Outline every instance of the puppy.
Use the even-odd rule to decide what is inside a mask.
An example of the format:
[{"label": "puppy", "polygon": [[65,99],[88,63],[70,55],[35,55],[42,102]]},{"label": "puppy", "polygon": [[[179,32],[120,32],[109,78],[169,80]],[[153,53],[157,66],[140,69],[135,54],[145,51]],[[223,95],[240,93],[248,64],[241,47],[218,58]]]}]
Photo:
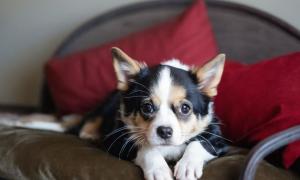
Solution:
[{"label": "puppy", "polygon": [[[222,53],[201,67],[190,67],[181,63],[177,59],[170,60],[153,67],[149,67],[144,63],[136,61],[117,48],[112,48],[113,64],[118,82],[116,91],[111,94],[104,103],[83,117],[80,122],[76,116],[76,121],[64,121],[60,123],[54,122],[59,127],[47,129],[77,134],[84,139],[100,140],[103,149],[122,159],[131,160],[143,170],[145,180],[157,180],[186,179],[193,180],[201,177],[204,164],[208,161],[224,154],[227,150],[227,145],[221,134],[218,119],[214,116],[213,99],[217,94],[217,87],[221,79],[224,66],[225,57]],[[27,121],[20,127],[35,127],[31,125],[39,121]],[[173,173],[168,165],[169,161],[176,162]]]}]

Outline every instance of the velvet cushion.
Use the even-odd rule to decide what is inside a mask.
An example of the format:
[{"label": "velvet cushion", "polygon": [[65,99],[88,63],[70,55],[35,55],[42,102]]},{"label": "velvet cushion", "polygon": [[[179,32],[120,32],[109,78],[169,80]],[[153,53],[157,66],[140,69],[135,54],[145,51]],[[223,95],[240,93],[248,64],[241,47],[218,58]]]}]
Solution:
[{"label": "velvet cushion", "polygon": [[[224,124],[223,128],[223,132],[227,138],[233,140],[236,145],[252,146],[269,136],[293,126],[300,124],[300,113],[299,109],[300,105],[300,52],[291,54],[263,61],[259,63],[251,65],[245,65],[234,63],[227,63],[221,83],[219,87],[219,94],[216,98],[215,106],[217,115],[221,118]],[[284,149],[282,157],[285,167],[290,167],[298,157],[300,159],[300,142],[296,142],[289,145]]]},{"label": "velvet cushion", "polygon": [[170,59],[175,57],[181,59],[188,64],[201,64],[216,55],[216,46],[210,23],[207,14],[205,5],[203,0],[198,0],[180,16],[174,19],[143,31],[132,34],[117,41],[110,43],[65,57],[61,58],[54,58],[47,63],[46,70],[46,75],[50,90],[56,106],[61,113],[82,113],[91,109],[113,90],[116,88],[116,79],[112,65],[112,59],[110,51],[111,47],[116,46],[122,49],[132,57],[138,60],[144,61],[150,66],[158,63],[164,60]]},{"label": "velvet cushion", "polygon": [[[120,160],[102,151],[98,148],[86,142],[81,140],[74,136],[43,131],[2,127],[0,125],[0,177],[7,179],[16,179],[20,180],[33,179],[54,180],[52,179],[63,180],[69,179],[86,180],[107,180],[105,179],[114,180],[124,179],[133,180],[142,180],[143,175],[141,170],[131,162]],[[233,154],[232,155],[216,159],[205,166],[202,180],[227,180],[238,179],[245,159],[245,155]],[[275,167],[263,161],[259,168],[256,176],[257,180],[280,180],[284,179],[295,180],[300,178],[289,172]]]}]

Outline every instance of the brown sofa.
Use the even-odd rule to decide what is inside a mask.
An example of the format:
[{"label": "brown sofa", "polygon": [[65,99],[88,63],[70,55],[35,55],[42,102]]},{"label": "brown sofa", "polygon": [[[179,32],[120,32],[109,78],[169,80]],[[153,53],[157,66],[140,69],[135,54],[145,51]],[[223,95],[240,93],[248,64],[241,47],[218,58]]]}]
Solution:
[{"label": "brown sofa", "polygon": [[[132,163],[115,158],[100,150],[95,146],[70,135],[60,134],[42,131],[22,129],[17,129],[4,127],[0,127],[0,140],[1,144],[0,151],[0,176],[4,178],[21,180],[26,179],[38,180],[41,179],[56,179],[60,180],[77,179],[87,180],[91,179],[100,180],[114,180],[122,179],[139,180],[143,177],[140,169]],[[205,167],[202,179],[209,180],[230,180],[239,179],[240,173],[244,165],[247,151],[236,149],[232,153],[224,157],[212,161]],[[263,180],[287,180],[300,179],[296,175],[291,172],[276,167],[266,162],[262,162],[259,166],[258,170],[256,174],[256,179]]]},{"label": "brown sofa", "polygon": [[[133,164],[113,157],[102,151],[96,145],[81,140],[74,136],[43,131],[13,128],[0,126],[0,177],[7,179],[87,179],[142,179],[142,171]],[[300,34],[297,30],[278,19],[255,9],[231,3],[218,1],[207,1],[209,15],[213,25],[220,51],[225,52],[230,59],[242,59],[247,63],[254,63],[259,59],[268,58],[300,49]],[[64,56],[78,50],[84,49],[112,40],[169,18],[181,12],[191,1],[166,1],[150,1],[136,4],[114,10],[91,20],[81,26],[68,37],[55,52],[55,56]],[[230,180],[239,179],[247,157],[248,150],[233,147],[229,154],[224,157],[209,162],[205,168],[202,179],[209,180]],[[255,175],[255,179],[264,180],[300,179],[296,174],[265,162],[261,162]],[[37,111],[51,113],[56,112],[45,82],[42,93],[41,104]],[[250,157],[247,162],[252,162]],[[268,40],[272,38],[272,43]]]}]

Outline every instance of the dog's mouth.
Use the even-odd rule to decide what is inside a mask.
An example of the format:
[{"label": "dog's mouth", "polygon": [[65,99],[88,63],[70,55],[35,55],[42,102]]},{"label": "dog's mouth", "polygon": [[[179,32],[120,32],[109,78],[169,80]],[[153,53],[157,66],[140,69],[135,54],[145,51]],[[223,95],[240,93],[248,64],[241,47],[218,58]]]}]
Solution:
[{"label": "dog's mouth", "polygon": [[160,142],[154,143],[149,143],[153,146],[175,146],[183,144],[178,142],[177,143],[172,141],[173,140],[160,140]]},{"label": "dog's mouth", "polygon": [[165,140],[165,141],[159,144],[159,145],[163,146],[167,146],[174,145],[173,143],[167,140]]}]

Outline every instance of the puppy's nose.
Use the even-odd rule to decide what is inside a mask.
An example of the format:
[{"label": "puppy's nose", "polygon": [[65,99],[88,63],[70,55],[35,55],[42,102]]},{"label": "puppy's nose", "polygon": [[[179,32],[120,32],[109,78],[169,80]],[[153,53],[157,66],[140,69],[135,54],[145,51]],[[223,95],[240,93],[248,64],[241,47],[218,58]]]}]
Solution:
[{"label": "puppy's nose", "polygon": [[172,138],[173,130],[171,127],[160,126],[157,128],[157,134],[163,139],[169,139],[171,136]]}]

